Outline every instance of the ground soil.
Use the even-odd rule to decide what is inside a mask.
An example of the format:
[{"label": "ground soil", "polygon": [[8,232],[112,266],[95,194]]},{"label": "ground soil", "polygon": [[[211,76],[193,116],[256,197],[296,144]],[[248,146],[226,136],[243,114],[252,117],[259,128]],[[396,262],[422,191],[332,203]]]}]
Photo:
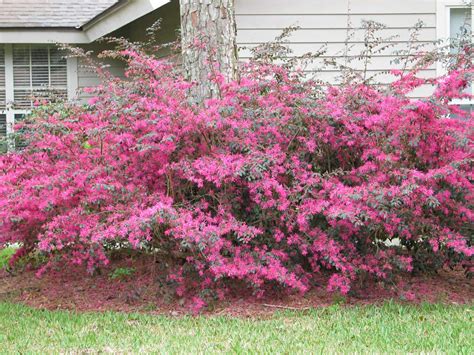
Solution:
[{"label": "ground soil", "polygon": [[[142,312],[154,314],[165,314],[176,316],[189,313],[189,306],[184,299],[177,299],[172,292],[161,287],[155,270],[150,270],[150,260],[144,260],[141,265],[129,259],[115,261],[99,275],[90,275],[84,270],[68,267],[66,272],[50,271],[38,279],[34,270],[10,273],[0,269],[0,301],[20,302],[33,307],[53,310],[58,309],[67,309],[79,311],[104,311],[108,310],[130,312]],[[321,275],[320,286],[316,285],[313,290],[304,295],[282,295],[274,292],[267,293],[266,297],[257,299],[237,290],[225,302],[221,301],[211,305],[203,312],[210,314],[223,314],[237,316],[266,316],[283,309],[298,310],[327,306],[336,303],[355,305],[380,303],[389,299],[404,302],[416,303],[423,302],[438,302],[459,304],[472,303],[474,299],[474,281],[466,278],[461,270],[443,270],[436,274],[430,275],[400,275],[398,282],[390,285],[369,281],[356,286],[350,295],[343,296],[327,292],[325,288],[325,277]],[[111,272],[118,267],[130,267],[132,264],[136,273],[125,279],[110,279]]]}]

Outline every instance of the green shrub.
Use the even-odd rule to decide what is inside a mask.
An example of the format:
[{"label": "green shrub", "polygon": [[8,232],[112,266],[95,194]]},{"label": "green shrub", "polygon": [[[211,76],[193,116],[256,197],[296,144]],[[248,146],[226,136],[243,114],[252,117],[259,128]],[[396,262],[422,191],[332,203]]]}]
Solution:
[{"label": "green shrub", "polygon": [[8,248],[0,249],[0,269],[2,269],[8,266],[8,263],[11,257],[15,252],[15,248],[11,247],[6,247]]},{"label": "green shrub", "polygon": [[119,267],[109,274],[109,277],[112,279],[124,280],[130,277],[131,276],[135,273],[135,269],[133,268],[123,267]]}]

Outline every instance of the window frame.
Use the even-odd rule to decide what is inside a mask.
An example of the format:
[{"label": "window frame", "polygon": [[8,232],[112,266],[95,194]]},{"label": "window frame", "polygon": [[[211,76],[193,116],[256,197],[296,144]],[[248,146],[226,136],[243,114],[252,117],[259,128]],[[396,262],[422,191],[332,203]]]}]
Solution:
[{"label": "window frame", "polygon": [[[436,19],[436,27],[437,41],[442,46],[447,44],[451,37],[451,9],[468,8],[464,0],[437,0]],[[451,101],[451,104],[456,105],[474,105],[474,99],[456,99]],[[441,62],[438,61],[436,68],[436,72],[438,77],[448,74],[447,73],[446,69]],[[471,31],[474,31],[474,6],[470,6],[471,12]],[[474,82],[471,86],[471,94],[474,94]]]},{"label": "window frame", "polygon": [[[14,91],[15,93],[14,78],[13,47],[16,44],[10,43],[0,43],[4,50],[5,70],[5,107],[0,110],[0,114],[6,115],[6,131],[7,135],[14,132],[15,115],[22,114],[27,114],[32,110],[21,108],[14,108]],[[66,84],[65,88],[67,100],[74,100],[77,98],[78,82],[78,76],[77,69],[78,63],[77,58],[67,57],[66,60]],[[55,44],[33,44],[36,45],[43,45],[46,47],[51,47]],[[48,66],[48,72],[50,73],[52,65],[49,61]],[[49,76],[49,80],[51,80],[50,74]]]}]

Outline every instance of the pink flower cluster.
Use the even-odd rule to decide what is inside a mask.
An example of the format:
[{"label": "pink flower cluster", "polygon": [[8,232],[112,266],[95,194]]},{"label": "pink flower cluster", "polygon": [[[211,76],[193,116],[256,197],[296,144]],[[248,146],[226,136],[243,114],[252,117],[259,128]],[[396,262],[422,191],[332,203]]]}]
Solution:
[{"label": "pink flower cluster", "polygon": [[[406,93],[426,82],[412,73],[400,76],[387,90],[361,83],[327,88],[278,66],[250,64],[243,68],[240,81],[227,84],[217,76],[221,97],[209,100],[202,106],[194,105],[187,95],[190,85],[170,63],[130,50],[123,53],[129,64],[126,80],[112,79],[94,91],[95,97],[86,106],[72,105],[40,111],[26,127],[29,145],[23,150],[0,157],[0,244],[20,243],[29,250],[34,248],[56,260],[61,259],[93,269],[108,263],[108,250],[127,247],[173,258],[177,262],[169,264],[169,278],[181,295],[212,291],[223,298],[230,282],[240,282],[260,293],[270,285],[305,293],[320,273],[332,273],[327,288],[347,293],[361,273],[385,280],[398,271],[455,264],[473,268],[472,228],[474,213],[472,115],[449,105],[451,99],[465,96],[466,76],[473,68],[467,64],[447,76],[431,81],[437,90],[430,99],[410,100]],[[447,117],[455,109],[458,118]]]}]

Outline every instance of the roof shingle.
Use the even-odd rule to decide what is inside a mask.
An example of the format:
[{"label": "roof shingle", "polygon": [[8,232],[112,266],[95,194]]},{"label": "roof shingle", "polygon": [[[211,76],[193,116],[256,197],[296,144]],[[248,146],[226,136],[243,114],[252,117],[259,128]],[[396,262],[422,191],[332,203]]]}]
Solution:
[{"label": "roof shingle", "polygon": [[0,0],[0,28],[11,28],[13,27],[36,28],[40,27],[45,28],[79,28],[103,12],[119,2],[119,0]]}]

